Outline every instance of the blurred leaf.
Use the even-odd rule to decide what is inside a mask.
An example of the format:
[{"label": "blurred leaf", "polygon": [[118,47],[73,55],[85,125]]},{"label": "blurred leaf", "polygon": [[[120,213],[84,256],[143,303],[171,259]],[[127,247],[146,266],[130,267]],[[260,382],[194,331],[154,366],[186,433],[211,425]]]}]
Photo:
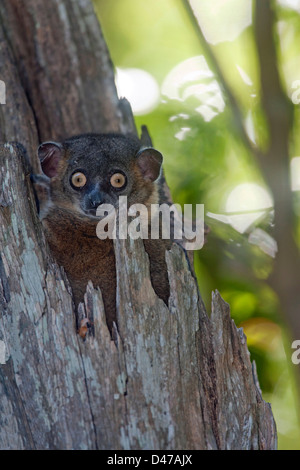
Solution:
[{"label": "blurred leaf", "polygon": [[[281,335],[281,331],[280,327],[273,322],[264,318],[259,318],[251,318],[241,323],[238,327],[242,327],[247,338],[247,343],[249,347],[254,346],[259,349],[278,354],[278,353],[282,354],[283,352],[282,340]],[[254,300],[252,298],[252,303]]]}]

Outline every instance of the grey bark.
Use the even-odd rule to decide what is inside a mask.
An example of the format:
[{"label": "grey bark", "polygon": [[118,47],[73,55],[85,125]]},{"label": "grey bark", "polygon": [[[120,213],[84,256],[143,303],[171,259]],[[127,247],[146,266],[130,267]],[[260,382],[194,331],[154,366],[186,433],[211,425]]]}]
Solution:
[{"label": "grey bark", "polygon": [[270,405],[263,402],[254,365],[250,361],[245,337],[230,318],[229,308],[217,292],[213,293],[211,318],[207,315],[185,252],[177,243],[166,255],[171,291],[169,308],[156,296],[151,286],[148,257],[140,240],[115,240],[118,323],[111,337],[106,325],[101,292],[89,284],[80,312],[80,319],[88,318],[91,324],[85,340],[78,334],[71,290],[63,270],[51,256],[37,215],[30,179],[30,170],[23,147],[9,142],[18,141],[26,147],[33,168],[38,168],[34,150],[40,140],[62,138],[74,133],[115,130],[123,132],[135,130],[131,113],[126,103],[118,100],[113,81],[113,70],[100,28],[89,1],[56,0],[48,3],[34,0],[5,0],[1,3],[0,47],[1,77],[8,85],[7,105],[1,107],[0,191],[0,449],[276,449],[276,428]]}]

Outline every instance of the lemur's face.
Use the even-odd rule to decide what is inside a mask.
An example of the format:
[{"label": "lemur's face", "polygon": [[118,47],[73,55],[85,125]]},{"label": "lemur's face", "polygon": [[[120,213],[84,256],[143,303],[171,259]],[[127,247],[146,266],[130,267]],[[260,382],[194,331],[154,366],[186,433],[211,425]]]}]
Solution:
[{"label": "lemur's face", "polygon": [[95,221],[97,208],[103,204],[108,204],[118,209],[119,196],[127,196],[128,207],[137,203],[148,205],[157,201],[157,187],[155,183],[159,176],[162,162],[162,155],[156,150],[151,148],[141,149],[139,140],[134,138],[115,134],[88,134],[70,138],[62,144],[51,142],[44,142],[39,148],[39,156],[43,172],[50,178],[51,198],[55,206],[67,211],[80,218],[88,218]]}]

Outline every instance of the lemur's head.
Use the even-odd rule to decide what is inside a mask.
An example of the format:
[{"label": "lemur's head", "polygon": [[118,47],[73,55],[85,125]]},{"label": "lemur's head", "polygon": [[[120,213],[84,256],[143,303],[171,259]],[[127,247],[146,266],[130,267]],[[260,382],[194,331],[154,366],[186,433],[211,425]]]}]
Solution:
[{"label": "lemur's head", "polygon": [[128,206],[138,203],[148,206],[152,203],[158,203],[157,187],[156,182],[160,175],[162,160],[162,154],[153,148],[141,148],[141,143],[138,138],[126,136],[119,134],[87,134],[72,137],[62,143],[52,142],[46,142],[39,145],[38,153],[43,172],[50,178],[50,184],[51,198],[55,206],[66,211],[76,212],[77,217],[95,219],[97,207],[102,204],[109,204],[117,208],[119,196],[127,196]]}]

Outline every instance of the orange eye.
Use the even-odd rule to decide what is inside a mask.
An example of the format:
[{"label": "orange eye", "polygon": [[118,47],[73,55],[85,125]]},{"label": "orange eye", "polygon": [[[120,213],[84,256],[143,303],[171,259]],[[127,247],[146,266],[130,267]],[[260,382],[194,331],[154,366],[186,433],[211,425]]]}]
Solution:
[{"label": "orange eye", "polygon": [[113,174],[110,180],[111,185],[115,188],[121,188],[125,185],[126,181],[126,179],[124,175],[120,173],[116,173],[114,174]]},{"label": "orange eye", "polygon": [[71,180],[73,186],[77,188],[81,188],[86,185],[87,180],[86,176],[82,173],[81,172],[77,172],[73,174]]}]

